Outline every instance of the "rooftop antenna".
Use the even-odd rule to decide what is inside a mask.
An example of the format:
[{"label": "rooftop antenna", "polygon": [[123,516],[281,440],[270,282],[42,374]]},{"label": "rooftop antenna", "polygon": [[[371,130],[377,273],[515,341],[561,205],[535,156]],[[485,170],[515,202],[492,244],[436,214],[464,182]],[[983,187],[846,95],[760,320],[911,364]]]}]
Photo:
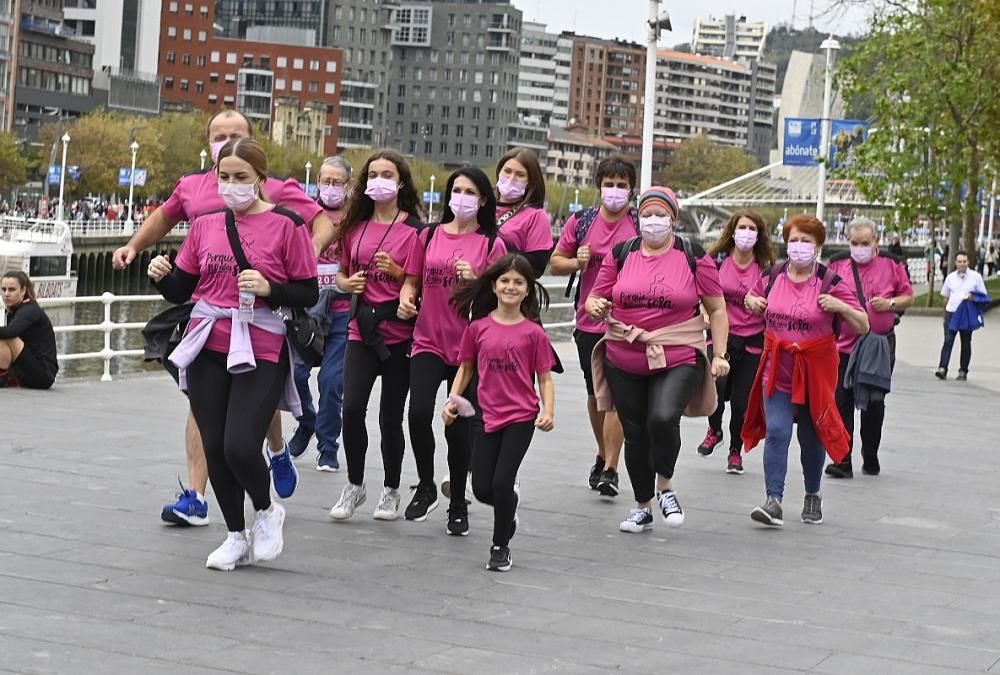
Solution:
[{"label": "rooftop antenna", "polygon": [[809,23],[809,28],[814,30],[814,0],[810,0]]}]

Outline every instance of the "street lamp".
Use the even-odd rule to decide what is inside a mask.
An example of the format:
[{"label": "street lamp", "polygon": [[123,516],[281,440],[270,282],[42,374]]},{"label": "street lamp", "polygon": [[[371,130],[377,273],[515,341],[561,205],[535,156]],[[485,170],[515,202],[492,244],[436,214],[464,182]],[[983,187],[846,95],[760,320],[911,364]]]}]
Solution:
[{"label": "street lamp", "polygon": [[62,144],[62,156],[60,176],[60,180],[59,201],[57,209],[57,222],[64,222],[64,190],[66,169],[67,151],[68,144],[71,140],[68,132],[65,132],[61,138]]},{"label": "street lamp", "polygon": [[310,174],[312,166],[311,161],[307,161],[304,166],[306,171],[305,176],[305,190],[308,197],[309,193],[310,195],[309,190]]},{"label": "street lamp", "polygon": [[826,61],[823,106],[823,115],[821,121],[821,139],[819,170],[817,189],[818,199],[817,198],[816,217],[823,222],[825,206],[827,174],[827,165],[831,130],[832,82],[835,57],[835,52],[840,49],[840,43],[831,35],[819,45],[821,49],[826,51]]},{"label": "street lamp", "polygon": [[576,212],[580,210],[579,198],[580,190],[577,188],[575,191],[574,205],[575,209],[574,212]]},{"label": "street lamp", "polygon": [[204,170],[206,161],[208,154],[205,149],[202,149],[199,154],[200,158],[200,170]]},{"label": "street lamp", "polygon": [[433,213],[434,197],[435,193],[434,192],[436,176],[432,174],[430,178],[430,195],[428,213],[428,221],[432,222]]},{"label": "street lamp", "polygon": [[129,147],[132,155],[129,185],[128,208],[128,218],[127,231],[130,231],[133,226],[133,202],[135,179],[135,173],[137,153],[139,146],[138,142],[133,140]]},{"label": "street lamp", "polygon": [[640,189],[644,190],[652,185],[652,171],[653,137],[655,107],[655,91],[657,56],[657,44],[661,30],[672,31],[671,21],[667,12],[660,15],[659,10],[660,0],[649,0],[648,39],[647,44],[643,122]]}]

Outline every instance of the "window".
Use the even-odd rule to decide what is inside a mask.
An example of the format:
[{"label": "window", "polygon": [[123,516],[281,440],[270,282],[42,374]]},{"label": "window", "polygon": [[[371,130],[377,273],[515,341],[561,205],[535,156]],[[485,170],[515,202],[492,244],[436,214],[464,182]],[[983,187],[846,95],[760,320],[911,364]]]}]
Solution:
[{"label": "window", "polygon": [[225,76],[225,82],[231,84],[236,82],[236,78],[235,74],[231,73],[227,73]]},{"label": "window", "polygon": [[226,104],[232,104],[236,101],[234,101],[234,97],[231,95],[225,95],[223,101]]},{"label": "window", "polygon": [[213,104],[217,103],[219,97],[215,94],[210,94],[208,98],[209,103]]},{"label": "window", "polygon": [[482,71],[476,71],[474,74],[474,83],[478,85],[483,84],[484,79]]},{"label": "window", "polygon": [[190,54],[186,52],[182,55],[182,64],[185,65],[190,65],[191,61]]},{"label": "window", "polygon": [[410,131],[410,135],[416,135],[420,133],[420,126],[418,122],[414,121],[415,122],[411,122]]},{"label": "window", "polygon": [[433,142],[431,141],[425,141],[424,146],[424,154],[426,155],[430,155],[433,151]]},{"label": "window", "polygon": [[286,82],[284,78],[275,78],[274,85],[275,90],[284,90],[286,87]]},{"label": "window", "polygon": [[462,125],[457,125],[456,128],[455,136],[459,138],[463,137],[464,135],[464,126]]},{"label": "window", "polygon": [[455,153],[457,156],[461,156],[463,152],[463,147],[462,143],[456,143],[454,147],[455,147]]},{"label": "window", "polygon": [[201,42],[206,42],[207,40],[207,35],[206,31],[199,31],[198,34],[198,41]]},{"label": "window", "polygon": [[445,141],[441,141],[440,143],[439,150],[439,154],[443,155],[447,154],[447,142]]},{"label": "window", "polygon": [[187,3],[184,7],[185,14],[189,16],[193,16],[194,11],[193,4]]},{"label": "window", "polygon": [[199,10],[201,15],[203,18],[207,17],[208,13],[208,9],[207,5],[202,5]]},{"label": "window", "polygon": [[293,80],[292,83],[292,91],[295,92],[301,92],[302,90],[302,81],[300,80]]},{"label": "window", "polygon": [[188,91],[189,89],[189,81],[186,79],[181,79],[180,84],[180,89],[183,91]]},{"label": "window", "polygon": [[397,92],[397,96],[401,98],[406,96],[406,85],[402,83],[398,84]]},{"label": "window", "polygon": [[473,93],[473,102],[478,103],[482,102],[481,90],[474,90]]},{"label": "window", "polygon": [[212,51],[210,57],[210,61],[213,63],[219,63],[220,61],[220,52],[216,51]]},{"label": "window", "polygon": [[197,66],[202,68],[206,65],[206,61],[205,56],[202,55],[197,57]]},{"label": "window", "polygon": [[168,37],[171,38],[175,38],[177,34],[177,30],[175,26],[168,26],[167,33]]},{"label": "window", "polygon": [[167,63],[171,63],[171,64],[175,63],[175,52],[171,51],[168,51],[165,58]]},{"label": "window", "polygon": [[172,13],[176,14],[178,11],[178,3],[175,1],[171,1],[169,4],[169,12]]},{"label": "window", "polygon": [[300,58],[295,58],[292,65],[293,69],[298,70],[302,70],[304,66],[304,60]]},{"label": "window", "polygon": [[211,72],[209,75],[209,81],[213,83],[217,83],[219,80],[219,74],[216,72]]},{"label": "window", "polygon": [[334,94],[335,92],[335,83],[330,82],[326,82],[328,83],[325,83],[325,88],[324,90],[326,94]]},{"label": "window", "polygon": [[481,119],[480,118],[481,109],[479,108],[473,108],[472,113],[472,119],[477,120]]},{"label": "window", "polygon": [[237,62],[237,54],[233,52],[228,52],[226,56],[226,63],[234,66]]},{"label": "window", "polygon": [[318,93],[319,91],[319,82],[317,81],[310,81],[309,85],[309,89],[308,89],[310,93]]},{"label": "window", "polygon": [[195,85],[197,94],[198,93],[203,93],[204,91],[204,82],[200,80],[198,80]]},{"label": "window", "polygon": [[191,41],[192,31],[189,29],[184,29],[183,32],[183,39],[187,41]]},{"label": "window", "polygon": [[287,68],[287,58],[283,56],[278,56],[276,60],[276,64],[277,68]]},{"label": "window", "polygon": [[337,65],[336,61],[326,61],[326,73],[335,73],[337,70]]},{"label": "window", "polygon": [[320,69],[320,61],[318,60],[310,60],[309,67],[310,71],[319,71]]},{"label": "window", "polygon": [[164,81],[165,87],[166,89],[171,90],[174,88],[174,79],[170,77],[166,77]]}]

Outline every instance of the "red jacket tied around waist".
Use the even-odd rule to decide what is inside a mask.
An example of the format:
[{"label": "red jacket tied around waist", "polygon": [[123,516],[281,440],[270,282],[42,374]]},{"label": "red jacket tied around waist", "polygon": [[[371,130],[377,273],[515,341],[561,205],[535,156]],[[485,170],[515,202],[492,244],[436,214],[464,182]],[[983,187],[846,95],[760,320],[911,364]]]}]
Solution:
[{"label": "red jacket tied around waist", "polygon": [[[748,452],[766,437],[766,421],[762,397],[773,395],[778,378],[778,371],[782,350],[792,354],[793,362],[791,399],[793,404],[802,405],[806,403],[819,440],[832,460],[840,463],[850,451],[850,439],[836,406],[835,393],[838,380],[839,356],[833,334],[801,342],[788,342],[776,338],[769,332],[765,332],[764,352],[751,391],[741,438]],[[766,368],[770,368],[768,387],[764,392],[763,379]]]}]

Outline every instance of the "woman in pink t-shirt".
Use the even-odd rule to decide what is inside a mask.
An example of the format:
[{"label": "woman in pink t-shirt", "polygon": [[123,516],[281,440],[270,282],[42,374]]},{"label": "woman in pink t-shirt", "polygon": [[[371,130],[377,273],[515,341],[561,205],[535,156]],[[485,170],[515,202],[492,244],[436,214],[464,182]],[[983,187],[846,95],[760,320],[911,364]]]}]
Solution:
[{"label": "woman in pink t-shirt", "polygon": [[[507,252],[502,241],[496,236],[495,205],[490,179],[479,168],[466,166],[453,173],[447,181],[445,193],[449,198],[442,212],[442,222],[422,230],[415,254],[419,271],[412,284],[407,284],[401,296],[400,315],[405,318],[416,316],[410,366],[409,432],[419,479],[415,494],[404,515],[407,520],[422,521],[437,505],[437,490],[434,479],[435,442],[432,427],[435,397],[443,381],[450,391],[460,364],[459,353],[462,336],[470,321],[457,314],[451,303],[452,293],[462,285],[470,283]],[[449,487],[448,534],[464,536],[468,533],[468,514],[465,498],[470,459],[471,433],[470,421],[463,418],[445,428],[445,436],[448,446]]]},{"label": "woman in pink t-shirt", "polygon": [[707,252],[717,262],[729,321],[729,336],[727,348],[730,358],[730,374],[717,380],[718,408],[709,418],[709,428],[704,439],[698,448],[699,455],[708,456],[723,441],[722,424],[726,401],[731,401],[730,446],[727,461],[727,473],[743,474],[741,432],[750,391],[758,368],[763,346],[764,318],[747,309],[744,303],[746,294],[756,286],[764,271],[774,265],[775,255],[768,227],[760,215],[752,211],[736,212],[728,221],[719,240]]},{"label": "woman in pink t-shirt", "polygon": [[[820,492],[824,458],[827,451],[819,437],[820,432],[833,440],[842,437],[846,453],[847,435],[835,406],[836,373],[839,361],[836,345],[837,324],[845,320],[855,332],[866,333],[869,328],[867,315],[860,306],[853,286],[819,264],[820,249],[826,239],[826,227],[813,216],[799,215],[789,219],[783,226],[783,236],[787,245],[788,259],[767,272],[745,299],[747,308],[764,316],[766,323],[765,350],[758,379],[762,389],[754,389],[744,427],[744,437],[749,437],[756,427],[755,412],[759,407],[761,391],[766,435],[763,460],[766,492],[766,502],[751,512],[754,521],[771,526],[783,526],[782,503],[793,424],[797,424],[805,491],[801,522],[812,524],[822,523],[822,498]],[[752,449],[752,437],[746,448]]]},{"label": "woman in pink t-shirt", "polygon": [[525,148],[512,148],[497,163],[497,205],[496,214],[499,233],[509,251],[520,252],[529,260],[536,278],[543,274],[553,247],[553,238],[550,218],[545,210],[545,181],[537,156],[532,150]]},{"label": "woman in pink t-shirt", "polygon": [[595,345],[605,336],[605,322],[592,320],[586,313],[584,301],[590,294],[602,262],[615,245],[636,236],[638,226],[636,210],[629,208],[637,183],[636,165],[622,155],[612,155],[600,161],[596,170],[595,181],[601,192],[602,202],[599,208],[577,213],[568,219],[550,262],[551,273],[558,275],[580,275],[574,300],[576,308],[574,338],[587,392],[587,412],[598,450],[589,478],[589,487],[607,497],[616,497],[619,491],[618,463],[624,436],[617,412],[599,412],[596,401],[591,364],[591,355]]},{"label": "woman in pink t-shirt", "polygon": [[[283,549],[284,508],[270,499],[270,473],[260,451],[266,431],[291,374],[283,322],[270,311],[279,307],[305,308],[315,303],[318,296],[314,251],[307,226],[298,215],[260,199],[260,187],[267,175],[267,160],[261,146],[251,139],[242,138],[227,142],[220,150],[217,168],[219,193],[228,209],[196,217],[172,266],[164,255],[151,261],[148,273],[167,300],[179,304],[198,296],[185,337],[170,357],[179,365],[178,354],[194,355],[181,376],[186,379],[190,405],[202,437],[210,479],[229,531],[226,541],[208,556],[207,567],[226,570],[255,561],[273,560]],[[244,509],[245,495],[249,495],[257,513],[251,535],[245,530]],[[248,267],[244,269],[228,235],[230,214]]]},{"label": "woman in pink t-shirt", "polygon": [[653,528],[652,503],[655,495],[666,526],[677,527],[684,522],[684,514],[671,483],[681,444],[680,418],[698,394],[706,394],[714,411],[714,388],[706,371],[717,378],[726,375],[729,369],[727,354],[716,354],[709,364],[706,358],[706,344],[699,304],[709,313],[712,337],[716,344],[726,344],[728,324],[716,264],[700,247],[675,236],[673,226],[680,213],[676,197],[669,188],[654,186],[644,191],[639,200],[640,237],[618,244],[603,262],[587,302],[587,312],[593,320],[608,319],[609,335],[595,350],[592,360],[604,364],[601,377],[595,370],[595,389],[602,390],[605,380],[624,429],[626,462],[637,505],[619,525],[622,532],[641,533]]},{"label": "woman in pink t-shirt", "polygon": [[473,416],[472,405],[462,397],[475,373],[478,377],[477,398],[482,413],[483,429],[475,428],[471,461],[473,490],[477,500],[494,506],[493,543],[487,570],[508,571],[511,566],[509,543],[517,527],[517,509],[520,497],[516,485],[516,477],[536,427],[549,432],[554,426],[554,384],[550,373],[553,365],[552,348],[544,329],[536,321],[541,308],[548,303],[548,294],[536,281],[529,261],[521,254],[508,254],[494,264],[473,283],[458,290],[454,297],[461,317],[471,316],[472,322],[464,332],[459,356],[461,363],[443,412],[445,424],[453,425],[460,415]]},{"label": "woman in pink t-shirt", "polygon": [[335,520],[347,520],[366,499],[364,477],[368,438],[366,423],[367,407],[376,379],[382,377],[379,412],[382,457],[385,474],[384,486],[373,516],[380,521],[397,519],[400,501],[399,486],[404,452],[403,413],[409,386],[409,358],[414,322],[397,317],[403,284],[418,274],[418,231],[423,225],[419,217],[419,201],[410,170],[404,158],[396,151],[384,149],[372,154],[362,168],[358,179],[366,181],[364,190],[357,189],[348,203],[337,238],[341,248],[341,263],[336,282],[339,289],[354,296],[345,358],[343,416],[343,443],[348,466],[348,482],[329,516]]}]

